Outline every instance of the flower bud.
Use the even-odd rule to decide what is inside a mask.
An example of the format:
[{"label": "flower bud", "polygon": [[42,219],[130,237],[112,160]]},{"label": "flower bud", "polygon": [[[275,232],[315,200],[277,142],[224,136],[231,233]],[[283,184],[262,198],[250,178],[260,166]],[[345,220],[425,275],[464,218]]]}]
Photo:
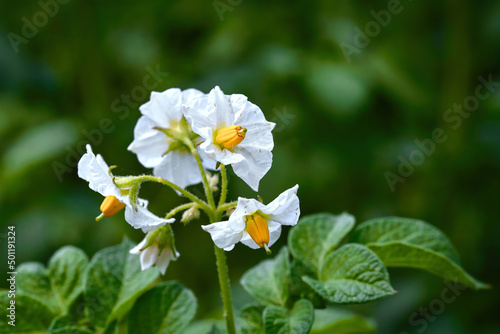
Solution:
[{"label": "flower bud", "polygon": [[197,205],[194,205],[189,209],[185,211],[184,212],[181,219],[181,222],[185,224],[189,223],[192,220],[196,219],[200,217],[200,212]]},{"label": "flower bud", "polygon": [[218,191],[219,176],[220,175],[216,173],[212,174],[208,173],[207,177],[208,179],[209,186],[211,191],[214,192]]}]

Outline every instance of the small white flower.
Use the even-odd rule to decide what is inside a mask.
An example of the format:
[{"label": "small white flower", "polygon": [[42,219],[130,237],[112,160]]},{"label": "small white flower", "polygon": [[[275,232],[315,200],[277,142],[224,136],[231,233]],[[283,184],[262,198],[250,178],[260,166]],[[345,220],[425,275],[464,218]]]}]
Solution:
[{"label": "small white flower", "polygon": [[232,250],[237,242],[241,242],[251,248],[256,249],[260,247],[264,248],[269,252],[268,248],[274,244],[281,234],[281,225],[296,225],[300,215],[299,200],[297,196],[298,184],[280,194],[277,198],[267,205],[265,205],[254,199],[238,198],[238,202],[236,210],[231,215],[228,221],[219,222],[207,225],[201,227],[210,234],[216,246],[227,251]]},{"label": "small white flower", "polygon": [[140,258],[141,270],[143,271],[155,265],[160,271],[164,275],[169,264],[171,260],[176,260],[180,255],[177,251],[173,251],[170,247],[163,248],[160,254],[158,243],[154,243],[148,246],[147,245],[148,236],[146,236],[137,246],[130,250],[130,254],[139,254]]},{"label": "small white flower", "polygon": [[[183,115],[183,105],[205,95],[196,89],[189,89],[182,91],[177,88],[172,88],[162,92],[152,92],[150,100],[139,108],[142,114],[134,129],[134,141],[129,145],[128,149],[136,154],[141,164],[148,168],[153,168],[153,174],[174,183],[183,188],[201,182],[202,180],[195,158],[181,140],[168,135],[168,133],[175,135],[197,136],[192,132]],[[214,164],[205,166],[214,168]]]},{"label": "small white flower", "polygon": [[[102,216],[111,217],[125,207],[125,218],[128,223],[137,229],[141,228],[145,233],[155,229],[168,223],[173,223],[176,219],[163,219],[153,214],[147,209],[148,201],[144,199],[138,198],[138,202],[135,209],[131,203],[129,196],[129,189],[121,189],[116,186],[114,179],[110,172],[110,168],[105,162],[100,154],[96,156],[92,151],[90,145],[86,145],[87,153],[83,155],[78,164],[78,173],[79,177],[89,182],[89,188],[106,197],[101,205],[102,215],[98,217],[99,220]],[[120,177],[115,178],[120,180]]]},{"label": "small white flower", "polygon": [[273,138],[271,132],[275,124],[266,120],[260,108],[247,100],[246,96],[240,94],[226,95],[221,91],[219,87],[215,87],[209,94],[194,100],[185,108],[184,114],[194,132],[201,136],[204,141],[200,146],[201,151],[209,158],[226,165],[231,164],[235,173],[253,189],[257,192],[260,181],[270,168],[272,163]]}]

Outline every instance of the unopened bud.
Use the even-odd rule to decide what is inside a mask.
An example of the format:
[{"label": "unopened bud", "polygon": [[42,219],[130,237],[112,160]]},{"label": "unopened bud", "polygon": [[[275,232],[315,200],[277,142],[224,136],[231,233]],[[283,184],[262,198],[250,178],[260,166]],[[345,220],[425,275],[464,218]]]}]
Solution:
[{"label": "unopened bud", "polygon": [[185,211],[184,212],[182,216],[181,221],[182,223],[186,224],[192,220],[196,219],[200,217],[200,212],[197,205],[196,207],[196,205]]},{"label": "unopened bud", "polygon": [[208,174],[208,177],[207,175],[209,186],[211,191],[214,192],[218,191],[219,175],[220,174],[215,173],[213,174]]}]

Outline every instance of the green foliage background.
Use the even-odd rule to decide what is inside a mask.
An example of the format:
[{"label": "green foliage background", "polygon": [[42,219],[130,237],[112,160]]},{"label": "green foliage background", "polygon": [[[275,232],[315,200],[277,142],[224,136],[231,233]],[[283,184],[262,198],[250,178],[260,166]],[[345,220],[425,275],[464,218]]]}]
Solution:
[{"label": "green foliage background", "polygon": [[[130,228],[121,215],[95,223],[102,198],[77,177],[74,166],[88,141],[85,132],[102,133],[102,141],[91,146],[110,164],[118,165],[117,174],[139,174],[148,172],[126,148],[133,138],[133,128],[140,114],[137,107],[127,107],[120,99],[142,85],[148,67],[170,73],[154,89],[160,92],[171,87],[198,88],[206,93],[217,84],[227,93],[243,93],[263,110],[268,119],[277,123],[273,167],[261,183],[259,194],[267,202],[298,182],[302,214],[348,211],[361,221],[375,217],[393,215],[423,219],[445,231],[462,256],[462,263],[472,275],[493,285],[493,291],[464,292],[429,323],[425,333],[497,333],[500,329],[498,310],[499,215],[500,163],[500,87],[459,125],[443,120],[445,112],[474,93],[480,75],[500,82],[500,3],[493,1],[402,1],[403,10],[348,62],[339,46],[342,42],[353,44],[354,26],[364,30],[367,23],[374,20],[370,12],[387,9],[387,1],[243,1],[220,18],[211,1],[69,1],[15,54],[7,36],[11,32],[21,36],[24,16],[30,21],[41,8],[37,1],[0,1],[0,6],[0,164],[1,260],[1,287],[5,287],[7,226],[16,225],[18,264],[27,261],[46,262],[54,251],[67,243],[83,248],[89,256],[104,247],[119,243],[125,234],[138,243],[143,234]],[[199,301],[198,318],[220,315],[220,301],[211,240],[196,220],[185,228],[178,226],[175,230],[180,259],[169,266],[166,278],[177,279],[194,292]],[[390,270],[392,282],[399,294],[357,309],[375,313],[380,333],[417,332],[408,320],[413,313],[439,299],[445,286],[439,278],[414,270]],[[397,173],[400,155],[406,160],[416,147],[414,141],[430,138],[434,128],[442,128],[448,136],[403,183],[397,183],[394,193],[387,184],[384,172]],[[237,283],[242,273],[266,257],[265,253],[240,245],[228,254],[236,307],[252,300]],[[160,215],[183,201],[174,193],[157,185],[145,185],[141,194],[150,199],[152,211]],[[243,182],[231,175],[230,198],[255,195]],[[67,165],[69,171],[57,177],[53,164]],[[113,130],[103,134],[99,128],[105,118]],[[287,238],[283,237],[273,248],[276,254]],[[147,96],[133,101],[138,106],[148,100]],[[201,195],[201,187],[191,189]]]}]

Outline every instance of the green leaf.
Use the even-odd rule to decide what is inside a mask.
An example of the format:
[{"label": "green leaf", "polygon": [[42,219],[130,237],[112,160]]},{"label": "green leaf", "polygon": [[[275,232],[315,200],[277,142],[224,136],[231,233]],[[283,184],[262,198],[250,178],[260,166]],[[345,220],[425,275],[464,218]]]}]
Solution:
[{"label": "green leaf", "polygon": [[56,252],[49,261],[48,266],[48,273],[52,289],[55,298],[60,306],[67,310],[71,304],[83,291],[83,277],[84,271],[88,263],[88,258],[82,250],[72,246],[65,246]]},{"label": "green leaf", "polygon": [[202,320],[200,321],[196,321],[190,324],[188,328],[184,332],[183,334],[223,334],[227,333],[226,326],[224,321],[214,320]]},{"label": "green leaf", "polygon": [[292,310],[290,311],[285,308],[273,305],[266,307],[264,312],[265,334],[305,334],[309,333],[314,319],[314,309],[312,305],[308,300],[302,299],[295,303]]},{"label": "green leaf", "polygon": [[53,313],[65,315],[68,309],[73,301],[80,295],[83,289],[82,279],[83,273],[88,262],[88,258],[81,250],[71,246],[67,246],[62,248],[55,253],[49,262],[48,271],[43,264],[31,262],[21,264],[18,268],[17,283],[18,292],[28,296],[46,305]]},{"label": "green leaf", "polygon": [[108,324],[107,328],[105,329],[104,334],[116,334],[120,333],[120,329],[121,329],[119,324],[117,320],[114,320],[112,323]]},{"label": "green leaf", "polygon": [[[2,310],[2,316],[0,319],[0,332],[5,333],[19,333],[28,334],[45,333],[49,327],[54,316],[55,316],[46,305],[28,296],[22,295],[17,292],[14,299],[9,297],[9,291],[0,291],[0,307]],[[12,319],[8,316],[14,312],[15,316]],[[15,304],[12,306],[11,301],[15,300]],[[9,308],[15,307],[14,311],[9,309]],[[10,324],[16,324],[14,326]]]},{"label": "green leaf", "polygon": [[408,267],[422,269],[448,280],[468,286],[474,289],[481,289],[488,288],[488,285],[477,280],[468,274],[460,265],[458,253],[444,234],[432,225],[419,220],[395,217],[389,217],[370,220],[357,227],[352,236],[352,241],[364,244],[376,253],[387,267]]},{"label": "green leaf", "polygon": [[97,327],[103,329],[115,319],[119,319],[130,310],[138,297],[146,291],[159,276],[159,271],[155,268],[151,268],[145,271],[141,271],[139,259],[137,255],[129,254],[129,250],[136,245],[130,241],[126,239],[119,245],[110,247],[97,252],[90,262],[88,268],[85,285],[85,296],[86,313],[91,322]]},{"label": "green leaf", "polygon": [[315,310],[315,318],[311,333],[312,334],[329,334],[333,333],[338,334],[375,334],[376,330],[372,322],[368,321],[364,318],[350,311],[338,308],[327,308],[329,309]]},{"label": "green leaf", "polygon": [[128,329],[129,333],[140,334],[154,334],[158,333],[165,334],[182,334],[196,313],[197,303],[196,299],[193,293],[179,283],[175,282],[161,283],[147,292],[136,302],[129,315],[128,320]]},{"label": "green leaf", "polygon": [[48,307],[54,314],[61,314],[65,310],[64,305],[58,303],[52,290],[50,279],[49,279],[47,270],[43,264],[34,262],[27,262],[20,265],[17,269],[16,283],[17,291],[20,294],[26,295]]},{"label": "green leaf", "polygon": [[326,258],[318,280],[305,276],[303,278],[315,291],[330,302],[339,303],[360,303],[372,301],[395,293],[389,282],[389,276],[386,268],[376,254],[363,245],[355,244],[347,244],[332,253]]},{"label": "green leaf", "polygon": [[48,334],[91,334],[95,332],[91,330],[85,325],[84,321],[79,322],[74,315],[68,315],[62,316],[54,319],[47,333]]},{"label": "green leaf", "polygon": [[351,240],[363,244],[382,244],[394,242],[400,242],[421,247],[441,254],[449,258],[456,263],[460,262],[458,253],[446,236],[439,230],[435,227],[425,222],[414,219],[395,217],[387,217],[383,218],[378,218],[367,221],[357,226],[351,237]]},{"label": "green leaf", "polygon": [[337,216],[325,213],[306,216],[300,219],[299,223],[291,229],[288,240],[290,251],[294,257],[304,263],[306,266],[319,275],[323,262],[327,255],[337,247],[345,236],[351,231],[354,226],[355,221],[354,217],[346,213]]},{"label": "green leaf", "polygon": [[263,321],[263,315],[264,307],[257,305],[251,305],[244,308],[239,312],[237,326],[239,329],[239,333],[244,334],[264,334]]},{"label": "green leaf", "polygon": [[290,300],[295,301],[301,299],[307,299],[312,302],[313,306],[316,308],[326,308],[325,300],[310,287],[301,277],[306,276],[317,278],[316,274],[306,267],[303,263],[296,259],[294,259],[291,264],[291,271],[290,294]]},{"label": "green leaf", "polygon": [[266,305],[271,305],[286,306],[289,294],[290,276],[290,267],[289,256],[287,248],[283,247],[277,256],[273,259],[263,261],[246,272],[242,277],[240,282],[247,292],[260,302]]},{"label": "green leaf", "polygon": [[47,334],[55,334],[53,333],[62,334],[86,334],[95,332],[93,329],[89,319],[85,315],[85,305],[84,298],[83,294],[80,294],[77,299],[75,299],[68,310],[67,314],[62,316],[56,317],[52,322]]}]

